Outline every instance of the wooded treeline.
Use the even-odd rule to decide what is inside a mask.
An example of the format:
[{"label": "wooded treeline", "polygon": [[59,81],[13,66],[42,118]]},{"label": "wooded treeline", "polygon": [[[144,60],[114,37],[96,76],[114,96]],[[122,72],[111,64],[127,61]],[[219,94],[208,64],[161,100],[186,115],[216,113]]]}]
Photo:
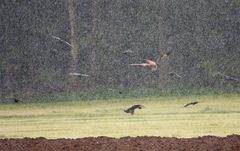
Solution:
[{"label": "wooded treeline", "polygon": [[[240,0],[234,0],[114,0],[75,0],[78,51],[76,72],[88,74],[89,77],[76,78],[74,91],[79,91],[103,89],[123,89],[148,88],[171,89],[216,88],[224,90],[229,89],[233,90],[239,88],[240,84],[237,80],[240,76]],[[32,1],[28,0],[1,0],[0,5],[0,75],[0,96],[8,96],[19,94],[29,96],[36,94],[56,93],[65,92],[71,90],[69,78],[70,66],[72,58],[71,53],[71,46],[52,37],[55,36],[71,43],[71,30],[67,0],[53,0],[49,1],[43,0]],[[170,56],[162,61],[155,74],[141,67],[128,66],[132,63],[140,63],[147,58],[155,60],[159,55],[159,50],[166,52],[173,52]],[[178,73],[182,77],[171,76],[167,73],[172,72]],[[126,50],[130,50],[135,53],[122,54]]]}]

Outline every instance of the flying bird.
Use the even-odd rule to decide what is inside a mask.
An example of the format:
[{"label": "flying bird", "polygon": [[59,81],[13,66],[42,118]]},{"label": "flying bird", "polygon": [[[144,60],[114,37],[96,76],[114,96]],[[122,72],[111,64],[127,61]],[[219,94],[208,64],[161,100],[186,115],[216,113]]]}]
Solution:
[{"label": "flying bird", "polygon": [[196,102],[191,102],[185,105],[184,107],[186,107],[190,105],[195,105],[199,103],[200,102],[194,101]]},{"label": "flying bird", "polygon": [[170,52],[166,52],[168,53],[160,54],[160,55],[156,61],[151,60],[149,59],[145,59],[145,62],[143,63],[138,63],[130,64],[130,66],[141,66],[146,68],[153,72],[156,71],[159,64],[162,59],[170,55],[172,53]]},{"label": "flying bird", "polygon": [[219,73],[216,74],[222,76],[223,76],[225,80],[231,81],[235,82],[240,83],[240,79],[236,78],[232,76],[226,75],[219,72]]},{"label": "flying bird", "polygon": [[148,68],[151,72],[152,70],[152,72],[157,70],[157,66],[156,62],[153,61],[148,59],[147,60],[146,58],[144,63],[140,63],[136,64],[138,63],[130,64],[130,66],[140,66]]},{"label": "flying bird", "polygon": [[136,108],[137,109],[141,109],[145,106],[139,105],[133,105],[133,106],[123,111],[127,113],[131,113],[131,115],[133,115]]},{"label": "flying bird", "polygon": [[84,77],[88,77],[90,76],[86,74],[76,73],[69,73],[69,75],[74,76]]},{"label": "flying bird", "polygon": [[130,49],[128,49],[124,51],[121,53],[125,55],[128,54],[133,54],[134,52]]},{"label": "flying bird", "polygon": [[51,36],[51,37],[64,43],[71,47],[73,47],[70,43],[64,40],[59,37],[52,35]]},{"label": "flying bird", "polygon": [[181,76],[175,72],[171,71],[173,72],[169,72],[168,75],[171,76],[175,76],[179,78],[182,78],[182,76]]}]

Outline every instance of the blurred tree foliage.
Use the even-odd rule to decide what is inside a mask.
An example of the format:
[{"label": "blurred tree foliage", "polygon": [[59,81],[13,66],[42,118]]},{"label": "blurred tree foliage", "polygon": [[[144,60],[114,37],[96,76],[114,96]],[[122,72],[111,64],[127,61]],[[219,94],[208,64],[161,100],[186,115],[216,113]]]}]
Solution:
[{"label": "blurred tree foliage", "polygon": [[[76,15],[78,30],[78,41],[79,42],[77,72],[89,74],[89,78],[84,77],[78,78],[78,91],[108,88],[136,88],[183,89],[201,88],[210,87],[223,89],[229,87],[233,89],[239,87],[240,84],[233,81],[226,81],[219,73],[240,78],[240,0],[131,0],[76,0]],[[70,24],[68,10],[68,4],[66,0],[53,0],[49,1],[43,0],[34,1],[24,0],[2,0],[0,4],[0,83],[0,96],[8,96],[18,94],[30,96],[35,94],[56,93],[66,91],[69,84],[69,76],[71,60],[71,47],[51,37],[53,35],[70,42],[71,38]],[[169,58],[162,61],[156,74],[141,68],[128,66],[132,63],[141,63],[145,58],[156,59],[159,54],[159,50],[166,52],[173,52]],[[172,71],[178,73],[182,78],[171,77],[167,74]],[[125,55],[121,53],[126,50],[131,50],[135,53]]]}]

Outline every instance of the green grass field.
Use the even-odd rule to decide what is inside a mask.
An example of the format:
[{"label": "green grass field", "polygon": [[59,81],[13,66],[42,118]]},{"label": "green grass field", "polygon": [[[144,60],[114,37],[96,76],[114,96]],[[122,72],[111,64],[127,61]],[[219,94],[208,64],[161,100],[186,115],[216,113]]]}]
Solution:
[{"label": "green grass field", "polygon": [[[0,138],[42,137],[53,138],[77,138],[91,136],[108,136],[112,137],[135,136],[156,136],[179,137],[194,137],[206,135],[226,136],[232,134],[240,134],[240,95],[230,95],[228,96],[201,96],[179,97],[167,97],[149,98],[105,100],[85,101],[68,101],[48,103],[8,104],[0,104]],[[136,110],[136,114],[132,116],[123,112],[123,109],[134,104],[141,104],[145,106],[145,108],[141,110]],[[183,106],[187,103],[193,101],[193,100],[201,102],[199,104],[185,108]]]}]

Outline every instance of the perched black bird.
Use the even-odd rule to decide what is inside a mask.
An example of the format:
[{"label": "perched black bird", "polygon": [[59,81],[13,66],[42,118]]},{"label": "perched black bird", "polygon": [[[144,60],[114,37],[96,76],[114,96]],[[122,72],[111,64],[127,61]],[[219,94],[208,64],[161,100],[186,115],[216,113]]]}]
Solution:
[{"label": "perched black bird", "polygon": [[186,107],[190,105],[195,105],[200,102],[194,101],[196,102],[191,102],[185,105],[184,107]]},{"label": "perched black bird", "polygon": [[134,110],[137,109],[141,109],[145,106],[139,105],[133,105],[133,106],[123,111],[127,113],[131,113],[132,116],[134,114]]},{"label": "perched black bird", "polygon": [[15,103],[19,103],[20,101],[20,99],[14,98],[13,99]]}]

